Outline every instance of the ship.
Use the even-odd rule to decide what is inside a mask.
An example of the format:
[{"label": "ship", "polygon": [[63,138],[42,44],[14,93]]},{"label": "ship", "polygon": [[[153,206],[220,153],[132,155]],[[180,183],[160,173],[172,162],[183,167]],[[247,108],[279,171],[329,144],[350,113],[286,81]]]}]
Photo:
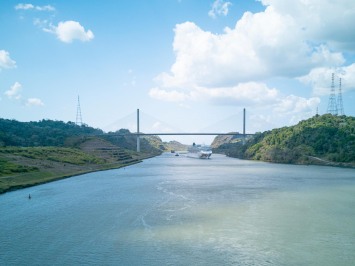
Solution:
[{"label": "ship", "polygon": [[188,150],[187,157],[190,157],[204,159],[208,159],[211,157],[212,153],[211,149],[209,146],[201,145],[196,145],[194,142],[193,145],[188,147]]}]

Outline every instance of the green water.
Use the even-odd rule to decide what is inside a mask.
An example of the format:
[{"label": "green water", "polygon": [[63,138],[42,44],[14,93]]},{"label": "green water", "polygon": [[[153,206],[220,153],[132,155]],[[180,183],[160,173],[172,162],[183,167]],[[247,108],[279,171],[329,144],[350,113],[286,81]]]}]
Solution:
[{"label": "green water", "polygon": [[[7,265],[354,265],[355,253],[355,170],[329,167],[283,165],[237,160],[214,154],[211,160],[202,160],[164,154],[128,168],[88,174],[35,187],[0,195],[0,265]],[[28,200],[29,192],[33,198]]]}]

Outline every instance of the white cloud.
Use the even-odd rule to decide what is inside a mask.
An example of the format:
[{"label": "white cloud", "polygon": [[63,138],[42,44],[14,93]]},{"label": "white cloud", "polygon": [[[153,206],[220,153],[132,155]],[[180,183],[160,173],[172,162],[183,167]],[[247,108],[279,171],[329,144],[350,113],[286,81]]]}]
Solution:
[{"label": "white cloud", "polygon": [[[246,12],[233,28],[226,28],[222,34],[214,34],[202,29],[192,22],[187,22],[176,25],[173,46],[176,58],[169,71],[160,74],[155,78],[161,87],[191,87],[195,86],[214,87],[233,85],[240,82],[263,80],[275,76],[293,78],[305,75],[314,68],[321,67],[341,67],[345,62],[344,56],[337,48],[343,45],[355,47],[355,9],[355,2],[342,0],[343,6],[333,1],[310,0],[306,1],[290,1],[266,0],[262,2],[267,6],[263,12],[256,13]],[[337,33],[333,35],[326,35],[328,28],[334,28],[335,18],[337,18]],[[343,26],[339,21],[343,20],[343,15],[349,23]],[[324,12],[331,9],[333,12]]]},{"label": "white cloud", "polygon": [[260,0],[265,5],[270,6],[277,12],[291,17],[302,30],[304,36],[308,39],[322,43],[326,42],[331,48],[346,48],[355,51],[355,33],[354,29],[355,21],[355,2],[352,0],[341,0],[337,1],[325,0],[305,0],[301,1],[283,0]]},{"label": "white cloud", "polygon": [[279,96],[279,92],[274,88],[268,88],[266,84],[262,83],[252,82],[246,83],[240,83],[236,86],[231,87],[215,88],[197,88],[196,90],[199,94],[199,98],[206,98],[213,102],[218,104],[229,105],[255,106],[260,105],[269,105],[276,102]]},{"label": "white cloud", "polygon": [[48,27],[43,29],[44,31],[56,34],[57,38],[63,42],[67,43],[71,43],[74,40],[79,40],[84,42],[89,41],[91,41],[94,37],[93,31],[89,30],[85,31],[84,27],[78,22],[74,21],[66,21],[64,22],[59,22],[57,26],[50,25],[49,29]]},{"label": "white cloud", "polygon": [[[286,0],[260,0],[265,6],[265,11],[256,13],[245,12],[232,28],[225,28],[222,33],[216,34],[202,29],[193,22],[187,22],[176,25],[173,46],[175,61],[169,70],[161,73],[154,79],[158,87],[150,90],[150,96],[160,100],[184,102],[193,101],[208,101],[215,104],[243,106],[249,106],[263,114],[254,121],[271,121],[275,123],[282,121],[282,125],[298,122],[315,114],[320,101],[319,96],[329,92],[331,73],[335,70],[343,79],[343,85],[344,91],[355,88],[355,64],[344,66],[346,62],[343,54],[344,48],[355,51],[355,2],[351,0],[340,0],[340,3],[328,0],[304,0],[300,1]],[[270,88],[266,84],[276,77],[285,80],[296,79],[313,87],[313,97],[303,97],[297,96],[297,90],[292,94],[283,92],[283,88]]]},{"label": "white cloud", "polygon": [[37,98],[28,98],[26,104],[26,106],[43,106],[44,104],[41,99]]},{"label": "white cloud", "polygon": [[154,132],[158,132],[169,133],[173,132],[173,129],[170,127],[166,125],[159,121],[157,121],[153,123],[150,129]]},{"label": "white cloud", "polygon": [[54,7],[49,5],[44,5],[46,6],[36,6],[36,10],[43,11],[55,11],[55,8]]},{"label": "white cloud", "polygon": [[215,0],[210,11],[208,13],[209,16],[213,18],[215,18],[219,15],[221,15],[225,16],[228,14],[229,10],[229,6],[233,5],[232,4],[231,2],[226,2],[223,0]]},{"label": "white cloud", "polygon": [[[285,126],[289,126],[297,124],[301,120],[307,119],[315,115],[318,106],[321,100],[317,97],[313,97],[309,99],[292,95],[288,96],[279,98],[271,107],[269,106],[256,106],[251,109],[252,110],[248,118],[247,127],[249,132],[260,132],[271,129]],[[248,108],[247,111],[248,114]]]},{"label": "white cloud", "polygon": [[166,101],[174,102],[178,102],[187,100],[189,98],[192,96],[185,93],[176,91],[177,90],[166,90],[158,88],[152,88],[149,92],[149,96],[155,99]]},{"label": "white cloud", "polygon": [[321,100],[317,97],[313,97],[308,99],[301,97],[293,95],[290,95],[282,99],[275,105],[274,110],[276,113],[291,114],[297,114],[302,113],[305,111],[312,111],[314,112],[316,108],[319,104]]},{"label": "white cloud", "polygon": [[191,21],[176,25],[173,47],[176,55],[176,59],[169,72],[164,72],[157,76],[156,80],[163,86],[170,87],[184,87],[193,85],[211,87],[233,85],[239,82],[245,82],[253,80],[262,80],[274,76],[280,76],[292,78],[307,74],[313,67],[328,66],[341,66],[345,60],[341,53],[331,50],[326,43],[316,43],[304,33],[297,21],[293,17],[276,12],[270,5],[264,12],[253,14],[247,11],[233,29],[228,28],[221,34],[215,34],[203,30]]},{"label": "white cloud", "polygon": [[314,95],[319,96],[325,95],[329,95],[332,81],[331,78],[333,73],[335,74],[335,78],[334,83],[335,89],[338,90],[339,86],[339,79],[342,78],[342,91],[344,92],[352,90],[355,90],[355,62],[352,65],[335,68],[329,68],[323,67],[312,69],[308,75],[303,76],[298,79],[304,83],[312,86]]},{"label": "white cloud", "polygon": [[40,6],[35,6],[32,4],[26,4],[20,3],[21,4],[17,4],[15,7],[16,10],[30,10],[47,11],[55,11],[55,9],[54,7],[50,5]]},{"label": "white cloud", "polygon": [[[21,93],[22,89],[22,85],[18,82],[15,82],[14,85],[11,86],[9,90],[7,90],[4,94],[10,99],[20,100],[22,97]],[[28,98],[26,101],[26,106],[43,106],[44,104],[40,99],[36,98]]]},{"label": "white cloud", "polygon": [[7,90],[4,94],[10,99],[14,99],[19,100],[21,98],[21,94],[20,93],[22,89],[22,85],[18,82],[15,82],[14,85],[11,86],[9,90]]},{"label": "white cloud", "polygon": [[0,50],[0,71],[3,67],[3,69],[8,68],[12,68],[16,67],[16,62],[10,58],[9,52],[8,52],[4,50]]},{"label": "white cloud", "polygon": [[19,3],[21,4],[17,4],[15,7],[16,10],[29,10],[34,8],[35,7],[31,4],[27,4]]},{"label": "white cloud", "polygon": [[[155,78],[156,88],[150,90],[149,95],[153,98],[164,101],[176,102],[180,105],[191,105],[195,107],[198,100],[220,105],[228,105],[239,108],[245,107],[249,110],[248,128],[249,132],[266,130],[287,125],[291,125],[315,115],[321,101],[320,96],[329,93],[332,72],[336,73],[338,77],[342,77],[344,91],[355,89],[355,64],[347,63],[343,53],[344,47],[355,52],[355,2],[341,0],[341,4],[328,0],[305,0],[299,1],[281,0],[262,1],[266,6],[263,12],[256,13],[246,12],[236,23],[234,27],[224,29],[222,33],[216,34],[203,29],[191,21],[176,25],[173,46],[175,60],[169,70],[162,72]],[[300,93],[297,89],[290,93],[290,89],[295,87],[295,81],[288,89],[286,80],[297,79],[313,88],[313,96],[300,96],[305,93],[305,86],[300,86]],[[266,85],[282,80],[283,88]],[[338,86],[338,78],[335,85]]]},{"label": "white cloud", "polygon": [[321,100],[317,97],[306,98],[293,95],[284,95],[275,88],[269,88],[266,84],[258,82],[249,82],[247,83],[241,83],[233,87],[209,88],[198,87],[189,92],[181,92],[174,90],[170,90],[155,88],[151,90],[149,94],[153,98],[160,100],[172,102],[201,101],[209,101],[214,104],[221,105],[227,105],[248,107],[261,112],[262,113],[267,113],[275,118],[283,119],[284,123],[289,124],[295,121],[297,122],[302,119],[310,117],[315,111]]}]

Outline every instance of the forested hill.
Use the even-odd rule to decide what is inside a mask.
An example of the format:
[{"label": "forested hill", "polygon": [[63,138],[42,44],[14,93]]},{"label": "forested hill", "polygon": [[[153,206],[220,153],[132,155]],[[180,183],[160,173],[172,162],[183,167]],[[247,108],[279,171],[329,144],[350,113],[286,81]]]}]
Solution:
[{"label": "forested hill", "polygon": [[21,122],[14,120],[0,119],[0,193],[15,189],[36,185],[70,176],[89,172],[122,167],[139,162],[143,159],[161,154],[167,148],[160,138],[156,136],[141,136],[140,153],[136,152],[137,138],[126,129],[121,129],[116,132],[105,133],[101,130],[90,127],[86,125],[79,126],[72,122],[67,122],[48,120],[42,120],[38,122]]},{"label": "forested hill", "polygon": [[63,146],[65,142],[69,137],[78,136],[84,136],[98,134],[103,134],[102,130],[93,128],[85,125],[79,126],[72,122],[65,123],[61,121],[46,120],[42,120],[38,122],[21,122],[14,120],[0,119],[0,146],[21,146],[25,147],[34,146]]},{"label": "forested hill", "polygon": [[[115,132],[104,133],[101,129],[94,128],[86,125],[79,126],[72,122],[68,122],[48,120],[43,120],[36,122],[20,122],[16,120],[0,119],[0,147],[12,146],[29,147],[38,147],[42,146],[63,147],[78,148],[82,142],[93,136],[95,136],[105,140],[121,148],[129,150],[136,150],[136,136],[130,135],[130,131],[126,129],[121,129]],[[173,144],[167,143],[163,143],[159,137],[155,136],[141,136],[141,151],[151,153],[156,155],[159,154],[165,150],[170,150]],[[126,134],[119,136],[117,134]]]},{"label": "forested hill", "polygon": [[233,157],[283,163],[318,163],[327,164],[327,162],[334,163],[347,163],[355,166],[355,118],[347,116],[334,116],[329,114],[321,115],[300,122],[294,126],[281,128],[256,134],[255,137],[250,140],[244,145],[240,143],[226,143],[221,146],[228,155]]}]

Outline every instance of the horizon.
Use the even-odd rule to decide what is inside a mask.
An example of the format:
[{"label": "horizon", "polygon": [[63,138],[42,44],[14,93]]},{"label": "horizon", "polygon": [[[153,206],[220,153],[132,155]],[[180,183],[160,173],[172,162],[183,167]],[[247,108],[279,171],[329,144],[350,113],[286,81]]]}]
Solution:
[{"label": "horizon", "polygon": [[[265,0],[255,1],[229,0],[193,1],[189,0],[111,1],[30,1],[25,3],[12,0],[0,3],[0,16],[2,20],[0,33],[0,118],[22,121],[38,121],[44,119],[75,122],[77,111],[77,98],[79,94],[83,124],[104,130],[115,125],[117,130],[125,128],[132,132],[136,127],[136,119],[126,120],[138,108],[147,116],[140,131],[155,132],[221,132],[242,131],[242,108],[247,110],[247,133],[253,133],[296,124],[317,114],[326,114],[331,90],[331,74],[335,73],[334,87],[337,96],[340,77],[342,82],[342,95],[345,116],[355,116],[355,11],[355,2],[350,0],[332,1],[297,1]],[[211,142],[211,137],[193,138],[189,136],[174,137],[164,136],[163,141],[177,140],[182,143],[195,143]]]}]

